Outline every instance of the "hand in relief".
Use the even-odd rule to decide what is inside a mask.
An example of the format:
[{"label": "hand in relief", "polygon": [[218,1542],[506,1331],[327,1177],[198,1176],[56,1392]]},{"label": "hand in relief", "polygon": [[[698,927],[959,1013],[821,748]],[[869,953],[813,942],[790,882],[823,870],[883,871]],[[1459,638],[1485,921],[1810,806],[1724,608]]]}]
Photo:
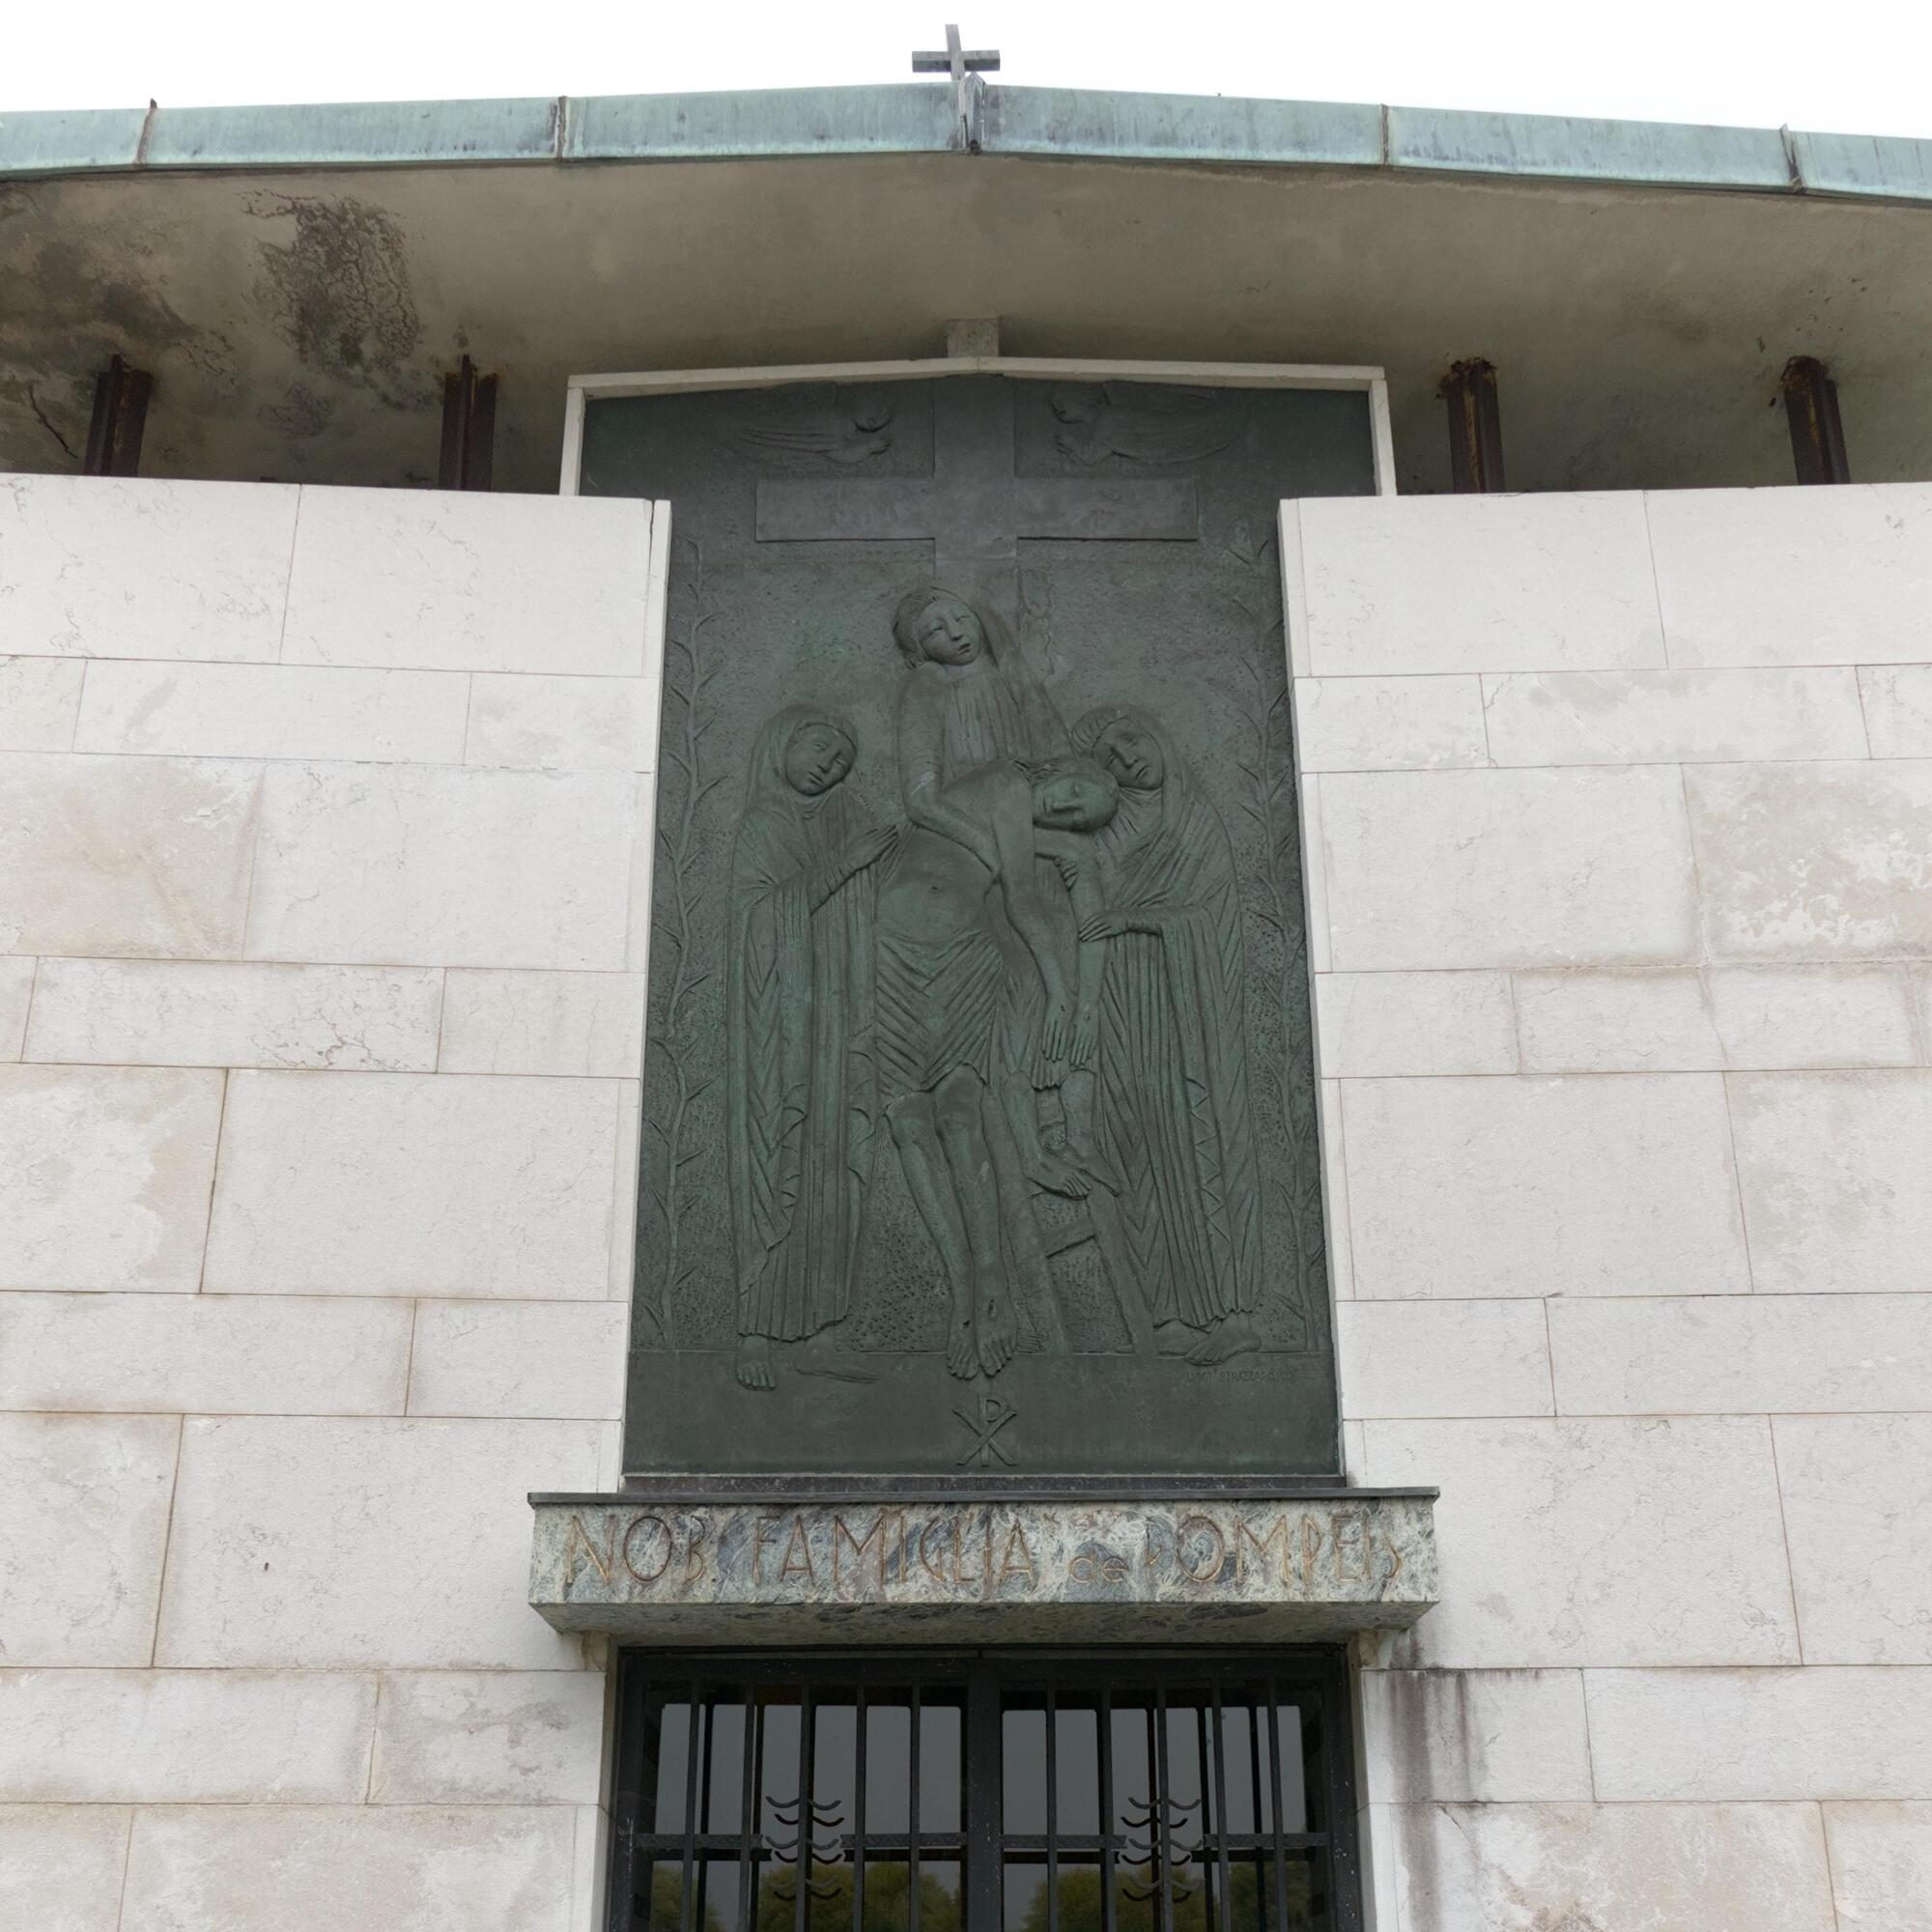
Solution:
[{"label": "hand in relief", "polygon": [[891,852],[898,839],[899,828],[892,824],[882,824],[858,835],[847,846],[844,857],[848,877],[877,863]]},{"label": "hand in relief", "polygon": [[1046,1007],[1042,1036],[1042,1044],[1045,1055],[1050,1061],[1060,1061],[1066,1058],[1073,1021],[1072,1002],[1065,994],[1050,997]]},{"label": "hand in relief", "polygon": [[1083,941],[1096,941],[1114,938],[1138,928],[1130,914],[1117,910],[1110,910],[1093,916],[1082,922],[1079,927],[1079,938]]}]

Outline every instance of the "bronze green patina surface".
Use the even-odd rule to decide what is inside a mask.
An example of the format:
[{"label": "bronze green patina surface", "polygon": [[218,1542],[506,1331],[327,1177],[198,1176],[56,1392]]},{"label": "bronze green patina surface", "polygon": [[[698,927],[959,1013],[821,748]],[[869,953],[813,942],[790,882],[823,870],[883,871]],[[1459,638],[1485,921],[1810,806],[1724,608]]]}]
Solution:
[{"label": "bronze green patina surface", "polygon": [[665,693],[628,1466],[638,1474],[1319,1475],[1337,1465],[1300,871],[1273,514],[1283,495],[1367,493],[1372,475],[1366,399],[1355,393],[1188,391],[959,378],[937,383],[598,401],[586,421],[584,488],[670,498],[676,533]]}]

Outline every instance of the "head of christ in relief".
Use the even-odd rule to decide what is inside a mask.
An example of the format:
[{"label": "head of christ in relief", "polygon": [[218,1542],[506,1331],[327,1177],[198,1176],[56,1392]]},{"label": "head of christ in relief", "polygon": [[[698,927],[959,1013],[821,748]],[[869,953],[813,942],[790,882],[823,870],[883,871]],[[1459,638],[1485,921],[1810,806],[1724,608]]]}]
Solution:
[{"label": "head of christ in relief", "polygon": [[906,663],[914,668],[923,662],[954,668],[975,664],[987,654],[986,629],[978,611],[966,600],[936,585],[922,585],[900,600],[894,616],[894,637]]}]

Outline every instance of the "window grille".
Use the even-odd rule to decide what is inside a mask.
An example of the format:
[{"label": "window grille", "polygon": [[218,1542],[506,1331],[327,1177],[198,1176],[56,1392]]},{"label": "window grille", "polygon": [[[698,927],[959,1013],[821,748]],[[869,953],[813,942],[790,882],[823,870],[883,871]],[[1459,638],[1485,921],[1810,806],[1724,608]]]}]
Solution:
[{"label": "window grille", "polygon": [[1152,1658],[1010,1652],[971,1656],[680,1658],[627,1652],[621,1662],[610,1932],[1359,1932],[1345,1670],[1338,1654],[1320,1652]]}]

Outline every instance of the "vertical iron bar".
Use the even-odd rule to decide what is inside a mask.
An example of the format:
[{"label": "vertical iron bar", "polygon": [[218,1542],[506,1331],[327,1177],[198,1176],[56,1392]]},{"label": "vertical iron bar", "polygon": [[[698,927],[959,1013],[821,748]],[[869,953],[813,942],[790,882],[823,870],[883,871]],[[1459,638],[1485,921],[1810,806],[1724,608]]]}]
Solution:
[{"label": "vertical iron bar", "polygon": [[812,1868],[812,1840],[815,1831],[813,1722],[813,1697],[810,1683],[800,1686],[798,1781],[795,1913],[794,1919],[795,1932],[808,1932],[810,1883]]},{"label": "vertical iron bar", "polygon": [[[714,1742],[715,1706],[708,1703],[704,1707],[704,1731],[702,1760],[698,1780],[698,1831],[708,1836],[711,1820],[711,1794]],[[709,1860],[699,1860],[696,1868],[696,1920],[700,1927],[706,1923],[708,1890]]]},{"label": "vertical iron bar", "polygon": [[909,1693],[909,1776],[908,1932],[920,1932],[921,1839],[923,1831],[921,1778],[921,1689],[915,1682]]},{"label": "vertical iron bar", "polygon": [[[1227,1846],[1228,1825],[1225,1752],[1226,1748],[1225,1722],[1220,1690],[1217,1683],[1211,1690],[1212,1766],[1214,1819],[1214,1838],[1220,1889],[1219,1922],[1223,1932],[1234,1932],[1230,1863]],[[1208,1721],[1208,1712],[1203,1711],[1202,1721],[1205,1730]],[[1204,1776],[1204,1802],[1208,1793],[1207,1779]]]},{"label": "vertical iron bar", "polygon": [[1101,1833],[1102,1932],[1116,1932],[1115,1867],[1114,1838],[1116,1831],[1112,1755],[1112,1710],[1110,1690],[1103,1686],[1099,1691],[1096,1715],[1099,1822]]},{"label": "vertical iron bar", "polygon": [[[1248,1734],[1254,1830],[1258,1835],[1266,1829],[1262,1809],[1264,1791],[1261,1770],[1261,1712],[1251,1698],[1248,1707]],[[1265,1932],[1266,1917],[1264,1871],[1264,1856],[1258,1849],[1253,1859],[1256,1887],[1256,1932]]]},{"label": "vertical iron bar", "polygon": [[1789,359],[1780,377],[1798,483],[1806,485],[1846,483],[1851,481],[1836,387],[1825,363],[1812,356],[1799,355]]},{"label": "vertical iron bar", "polygon": [[1479,357],[1453,364],[1438,390],[1447,405],[1453,490],[1457,493],[1499,493],[1505,489],[1496,370],[1491,362]]},{"label": "vertical iron bar", "polygon": [[1000,1684],[992,1667],[981,1660],[968,1665],[964,1731],[968,1774],[966,1813],[966,1932],[1001,1932],[1003,1914],[1003,1825],[1002,1700]]},{"label": "vertical iron bar", "polygon": [[1151,1817],[1157,1820],[1151,1831],[1158,1889],[1157,1932],[1173,1932],[1172,1848],[1166,1691],[1156,1683],[1150,1711],[1150,1736]]},{"label": "vertical iron bar", "polygon": [[762,1714],[753,1686],[748,1682],[744,1693],[744,1719],[740,1859],[740,1892],[737,1914],[737,1932],[751,1932],[753,1898],[756,1884],[756,1866],[753,1855],[758,1830],[758,1782],[761,1747]]},{"label": "vertical iron bar", "polygon": [[1060,1932],[1058,1888],[1059,1867],[1058,1847],[1057,1765],[1057,1701],[1054,1690],[1049,1685],[1044,1693],[1045,1753],[1045,1800],[1047,1908],[1047,1932]]},{"label": "vertical iron bar", "polygon": [[1275,1873],[1275,1904],[1273,1917],[1276,1932],[1288,1932],[1286,1918],[1286,1852],[1284,1844],[1283,1766],[1281,1751],[1281,1733],[1276,1681],[1270,1676],[1264,1683],[1270,1736],[1270,1753],[1272,1761],[1271,1809],[1273,1820],[1273,1855]]},{"label": "vertical iron bar", "polygon": [[696,1827],[696,1796],[701,1711],[699,1700],[701,1686],[695,1678],[687,1686],[687,1754],[681,1869],[680,1932],[692,1932],[695,1924],[696,1889],[694,1872]]},{"label": "vertical iron bar", "polygon": [[863,1932],[866,1856],[867,1750],[867,1720],[866,1690],[862,1682],[855,1690],[854,1805],[851,1839],[852,1891],[852,1932]]}]

